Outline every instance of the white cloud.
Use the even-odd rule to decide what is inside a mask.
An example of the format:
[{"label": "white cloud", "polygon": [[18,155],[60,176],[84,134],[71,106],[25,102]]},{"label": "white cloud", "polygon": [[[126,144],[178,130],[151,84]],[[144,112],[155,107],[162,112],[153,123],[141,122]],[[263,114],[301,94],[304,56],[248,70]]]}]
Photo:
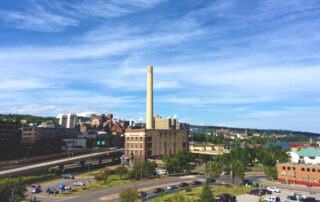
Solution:
[{"label": "white cloud", "polygon": [[53,32],[60,31],[69,26],[78,26],[78,22],[77,20],[60,15],[48,12],[45,8],[39,5],[34,5],[33,8],[27,11],[23,12],[14,11],[0,10],[0,15],[2,16],[2,20],[6,22],[10,26],[20,29],[32,30],[36,31]]}]

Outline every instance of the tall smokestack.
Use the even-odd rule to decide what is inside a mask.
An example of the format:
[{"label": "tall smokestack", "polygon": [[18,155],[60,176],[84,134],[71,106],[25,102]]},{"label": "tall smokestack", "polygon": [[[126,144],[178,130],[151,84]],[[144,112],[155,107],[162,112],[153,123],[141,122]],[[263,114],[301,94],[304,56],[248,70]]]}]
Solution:
[{"label": "tall smokestack", "polygon": [[151,129],[155,128],[153,126],[153,68],[152,66],[148,66],[147,71],[147,102],[146,119],[146,129]]}]

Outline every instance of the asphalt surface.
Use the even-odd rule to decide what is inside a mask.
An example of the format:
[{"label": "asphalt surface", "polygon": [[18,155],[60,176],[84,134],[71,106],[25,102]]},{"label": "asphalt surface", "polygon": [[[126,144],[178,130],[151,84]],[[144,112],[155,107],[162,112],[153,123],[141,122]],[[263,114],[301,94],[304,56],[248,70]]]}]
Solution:
[{"label": "asphalt surface", "polygon": [[[149,196],[152,196],[152,190],[158,187],[161,188],[165,188],[169,185],[174,185],[178,186],[181,182],[188,182],[188,183],[194,180],[200,180],[197,178],[202,178],[198,176],[188,176],[186,177],[174,177],[158,179],[139,182],[125,186],[121,187],[116,187],[108,189],[90,192],[85,193],[80,195],[68,197],[69,198],[59,199],[57,197],[55,201],[80,202],[86,202],[107,201],[119,201],[118,193],[125,189],[130,188],[136,188],[140,191],[144,191],[148,193]],[[171,193],[174,191],[171,191],[167,193]]]}]

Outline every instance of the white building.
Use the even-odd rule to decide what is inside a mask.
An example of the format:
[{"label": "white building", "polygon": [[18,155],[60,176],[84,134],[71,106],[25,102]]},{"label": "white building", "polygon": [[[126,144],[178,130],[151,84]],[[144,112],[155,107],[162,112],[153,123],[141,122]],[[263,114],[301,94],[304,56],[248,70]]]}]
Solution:
[{"label": "white building", "polygon": [[73,128],[75,127],[78,120],[78,119],[77,115],[73,113],[71,113],[67,114],[59,115],[59,124],[64,128]]},{"label": "white building", "polygon": [[64,139],[61,141],[65,142],[65,146],[62,147],[63,150],[73,150],[82,149],[86,148],[86,139]]}]

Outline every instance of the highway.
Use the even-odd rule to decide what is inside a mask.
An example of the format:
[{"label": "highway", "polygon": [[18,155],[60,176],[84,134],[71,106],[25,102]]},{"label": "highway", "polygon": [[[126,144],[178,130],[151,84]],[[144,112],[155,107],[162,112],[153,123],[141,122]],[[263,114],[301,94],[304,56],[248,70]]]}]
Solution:
[{"label": "highway", "polygon": [[6,170],[0,171],[0,177],[9,176],[10,172],[12,175],[16,174],[21,173],[32,170],[37,170],[45,168],[48,168],[53,166],[62,165],[67,163],[71,163],[76,161],[80,161],[88,159],[99,158],[97,157],[102,157],[115,153],[119,152],[123,152],[123,149],[116,149],[118,150],[106,151],[100,152],[82,155],[73,157],[65,158],[57,160],[54,160],[46,162],[34,164],[22,167],[15,168]]}]

